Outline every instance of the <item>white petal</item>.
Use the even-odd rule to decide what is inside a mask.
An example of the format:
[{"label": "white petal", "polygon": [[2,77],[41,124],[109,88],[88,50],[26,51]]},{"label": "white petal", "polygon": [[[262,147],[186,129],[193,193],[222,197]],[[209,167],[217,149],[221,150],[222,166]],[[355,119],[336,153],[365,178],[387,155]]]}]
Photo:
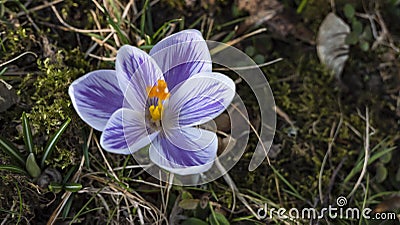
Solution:
[{"label": "white petal", "polygon": [[122,107],[124,98],[122,93],[119,87],[117,78],[114,70],[98,70],[89,73],[73,82],[69,88],[69,93],[74,107],[80,117],[94,129],[102,131],[112,114],[118,109]]},{"label": "white petal", "polygon": [[147,88],[154,86],[158,80],[163,79],[163,74],[155,61],[145,52],[135,47],[126,45],[118,50],[116,62],[116,71],[119,84],[127,102],[123,102],[125,107],[130,107],[137,111],[142,111],[145,109],[147,97]]},{"label": "white petal", "polygon": [[151,49],[150,54],[160,67],[170,90],[172,89],[177,85],[183,81],[196,74],[202,72],[212,72],[212,62],[208,47],[202,35],[199,31],[191,29],[192,30],[185,30],[169,36],[158,43]]},{"label": "white petal", "polygon": [[105,128],[102,134],[100,141],[102,147],[106,150],[113,153],[122,154],[131,154],[151,143],[152,140],[157,136],[159,132],[150,130],[147,126],[145,119],[144,114],[130,109],[123,108],[118,110],[112,115]]},{"label": "white petal", "polygon": [[183,83],[177,86],[175,89],[171,91],[171,97],[165,104],[162,120],[163,127],[168,129],[183,126],[195,126],[210,121],[222,113],[230,104],[235,94],[235,85],[231,78],[219,73],[202,72],[193,76]]},{"label": "white petal", "polygon": [[[218,140],[216,134],[206,130],[202,130],[201,133],[209,133],[206,135],[202,135],[202,138],[210,138],[207,140],[201,140],[200,143],[207,143],[209,144],[204,146],[197,144],[199,140],[197,136],[199,132],[197,128],[184,128],[182,131],[184,138],[182,139],[177,139],[172,141],[161,134],[153,141],[149,149],[150,160],[160,167],[173,173],[181,175],[199,174],[208,170],[211,168],[215,159],[218,145]],[[188,148],[191,144],[190,151],[178,147],[179,145]]]}]

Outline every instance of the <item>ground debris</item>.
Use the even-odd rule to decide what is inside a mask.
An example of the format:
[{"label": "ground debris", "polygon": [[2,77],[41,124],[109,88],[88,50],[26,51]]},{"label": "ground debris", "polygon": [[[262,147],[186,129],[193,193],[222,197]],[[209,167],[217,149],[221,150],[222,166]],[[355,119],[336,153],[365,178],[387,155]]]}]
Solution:
[{"label": "ground debris", "polygon": [[17,96],[15,91],[12,87],[12,86],[5,82],[4,80],[0,79],[0,112],[6,111],[7,109],[17,102],[18,97]]},{"label": "ground debris", "polygon": [[246,31],[249,27],[261,25],[265,25],[272,32],[278,36],[282,38],[292,35],[296,38],[300,40],[313,45],[315,44],[314,37],[314,33],[300,22],[293,9],[285,8],[284,5],[276,0],[262,1],[264,0],[247,0],[245,1],[238,1],[238,8],[245,11],[249,12],[250,16],[246,19],[243,25],[239,28],[238,33]]}]

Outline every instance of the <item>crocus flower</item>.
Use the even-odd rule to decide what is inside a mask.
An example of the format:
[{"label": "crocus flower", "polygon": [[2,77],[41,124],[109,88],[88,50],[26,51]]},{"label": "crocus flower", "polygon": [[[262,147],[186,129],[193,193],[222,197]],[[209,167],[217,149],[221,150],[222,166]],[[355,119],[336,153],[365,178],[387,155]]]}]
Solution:
[{"label": "crocus flower", "polygon": [[181,175],[197,174],[210,169],[216,157],[218,141],[216,133],[197,127],[199,125],[215,118],[225,110],[232,100],[235,92],[235,86],[232,80],[223,74],[212,72],[211,57],[205,41],[198,30],[185,30],[170,36],[162,40],[153,47],[149,54],[135,47],[126,45],[120,48],[117,54],[115,70],[99,70],[91,72],[73,82],[69,88],[69,92],[74,108],[82,119],[96,130],[102,131],[100,142],[103,148],[109,152],[121,154],[131,154],[150,144],[149,149],[149,159],[160,167],[171,172]]}]

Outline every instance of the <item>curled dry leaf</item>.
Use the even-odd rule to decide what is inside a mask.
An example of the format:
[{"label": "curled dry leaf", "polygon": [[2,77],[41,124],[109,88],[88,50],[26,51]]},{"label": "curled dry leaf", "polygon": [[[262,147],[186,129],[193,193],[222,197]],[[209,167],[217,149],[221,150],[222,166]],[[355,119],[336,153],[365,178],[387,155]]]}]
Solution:
[{"label": "curled dry leaf", "polygon": [[17,98],[18,99],[15,91],[12,87],[12,86],[5,82],[4,80],[0,79],[0,112],[6,111],[7,109],[17,102]]},{"label": "curled dry leaf", "polygon": [[38,179],[37,182],[38,186],[42,188],[47,188],[49,184],[53,182],[58,183],[60,183],[62,180],[62,176],[60,172],[57,169],[53,168],[46,168],[42,173]]},{"label": "curled dry leaf", "polygon": [[326,65],[329,69],[333,71],[334,75],[339,79],[343,70],[345,63],[348,59],[349,47],[345,42],[345,40],[350,31],[349,26],[341,19],[333,13],[329,13],[323,21],[319,28],[317,40],[317,50],[318,56],[321,62]]}]

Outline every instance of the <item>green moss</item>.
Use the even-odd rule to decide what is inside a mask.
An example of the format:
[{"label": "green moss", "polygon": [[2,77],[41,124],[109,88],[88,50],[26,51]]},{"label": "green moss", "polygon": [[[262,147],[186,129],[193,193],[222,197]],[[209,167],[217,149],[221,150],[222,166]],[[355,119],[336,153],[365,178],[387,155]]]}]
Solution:
[{"label": "green moss", "polygon": [[[49,58],[42,60],[38,60],[38,65],[40,72],[33,84],[34,91],[30,97],[33,106],[28,116],[32,121],[34,128],[40,133],[49,134],[55,130],[67,117],[71,116],[72,112],[70,106],[71,103],[67,92],[70,83],[80,75],[85,73],[84,68],[68,66],[64,63],[65,53],[66,52],[60,51],[56,54],[54,61]],[[24,81],[23,85],[27,83],[32,78],[32,74]]]},{"label": "green moss", "polygon": [[25,28],[21,26],[7,25],[4,23],[0,23],[0,30],[6,31],[0,35],[0,55],[2,59],[10,59],[18,54],[31,49],[36,45],[34,41],[35,38],[31,29],[29,28]]},{"label": "green moss", "polygon": [[[46,142],[67,118],[72,118],[76,121],[75,125],[80,122],[72,108],[70,98],[68,94],[68,88],[72,81],[85,73],[90,67],[80,50],[76,49],[71,51],[60,50],[53,57],[37,61],[39,73],[35,74],[31,74],[26,77],[22,83],[19,95],[32,107],[27,115],[30,120],[35,133],[36,141],[39,147],[38,151],[39,155],[43,149]],[[60,168],[65,168],[74,163],[77,155],[77,151],[71,151],[71,148],[76,149],[80,147],[76,139],[76,127],[70,126],[67,131],[62,137],[54,153],[48,161],[48,164]]]}]

